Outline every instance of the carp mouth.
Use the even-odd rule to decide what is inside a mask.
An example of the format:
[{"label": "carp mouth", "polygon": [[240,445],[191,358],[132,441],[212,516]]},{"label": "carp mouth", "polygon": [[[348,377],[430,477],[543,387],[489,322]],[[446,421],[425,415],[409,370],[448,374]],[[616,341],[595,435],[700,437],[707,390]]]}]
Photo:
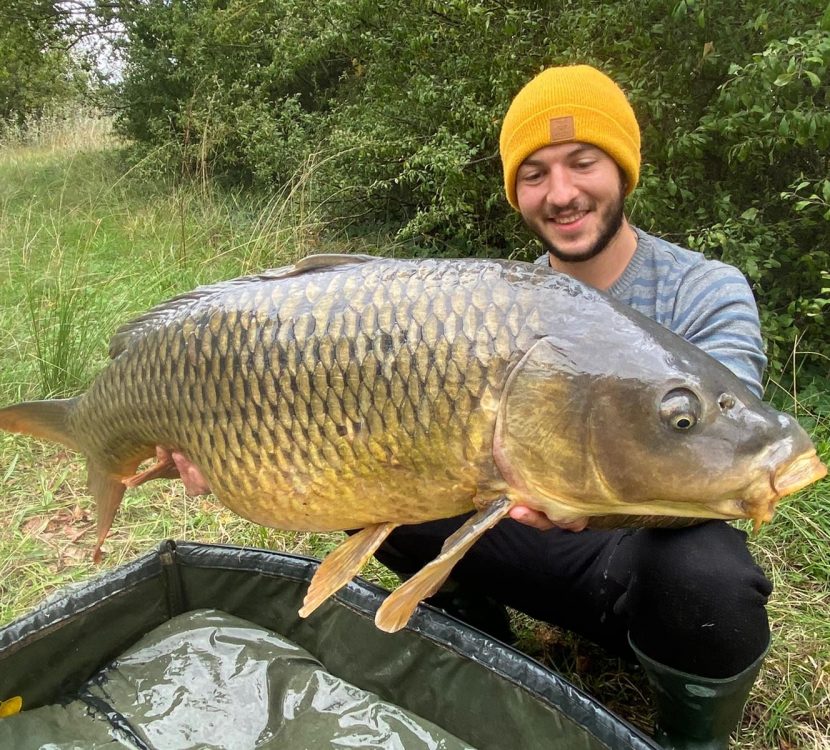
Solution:
[{"label": "carp mouth", "polygon": [[739,505],[743,511],[743,516],[754,520],[754,529],[756,533],[764,523],[772,519],[777,504],[783,497],[793,494],[826,476],[828,472],[827,468],[818,457],[816,450],[810,450],[787,462],[771,467],[767,479],[759,488],[760,492],[754,497],[745,498]]},{"label": "carp mouth", "polygon": [[787,464],[776,468],[773,472],[770,479],[773,490],[779,499],[783,497],[794,493],[826,476],[828,472],[827,468],[818,457],[817,453],[813,450],[799,456]]}]

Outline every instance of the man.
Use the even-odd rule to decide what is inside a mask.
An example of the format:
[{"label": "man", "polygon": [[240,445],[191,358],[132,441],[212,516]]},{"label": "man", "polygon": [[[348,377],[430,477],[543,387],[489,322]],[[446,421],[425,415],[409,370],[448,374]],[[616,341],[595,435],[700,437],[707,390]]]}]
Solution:
[{"label": "man", "polygon": [[[743,533],[722,522],[709,522],[681,530],[584,531],[585,520],[561,524],[525,507],[517,507],[465,554],[453,570],[451,580],[429,601],[505,640],[512,639],[505,605],[581,634],[618,653],[637,656],[657,691],[658,741],[667,748],[703,750],[726,748],[769,645],[769,630],[765,607],[772,586],[748,554]],[[641,139],[635,116],[622,91],[608,77],[587,65],[547,69],[521,90],[512,103],[502,126],[500,146],[507,197],[548,251],[539,261],[603,290],[698,345],[736,373],[758,395],[764,359],[756,307],[746,280],[737,270],[658,239],[630,226],[623,212],[624,199],[638,184]],[[376,557],[406,578],[437,556],[443,541],[464,521],[460,518],[396,528]],[[181,456],[174,454],[176,464],[191,493],[208,491],[199,472]]]},{"label": "man", "polygon": [[[575,631],[621,654],[635,654],[657,693],[657,740],[667,748],[704,750],[727,747],[769,645],[769,630],[765,607],[772,586],[748,554],[743,533],[717,520],[681,530],[580,531],[586,523],[557,524],[536,511],[520,507],[476,544],[454,568],[450,582],[431,602],[503,638],[510,638],[504,604],[540,619]],[[699,346],[734,372],[759,396],[765,363],[756,306],[747,282],[737,270],[634,229],[623,214],[624,199],[637,185],[640,163],[640,133],[633,111],[621,90],[605,75],[587,65],[547,69],[520,90],[505,116],[500,141],[506,196],[548,252],[537,261],[609,293]],[[376,557],[406,577],[435,557],[443,541],[464,519],[449,519],[395,530]]]}]

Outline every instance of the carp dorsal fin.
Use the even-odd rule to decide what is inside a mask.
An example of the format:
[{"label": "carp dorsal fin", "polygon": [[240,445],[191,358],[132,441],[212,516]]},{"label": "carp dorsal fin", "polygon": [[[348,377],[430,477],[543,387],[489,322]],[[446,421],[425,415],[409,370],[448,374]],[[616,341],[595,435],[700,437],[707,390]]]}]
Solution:
[{"label": "carp dorsal fin", "polygon": [[303,606],[299,611],[299,616],[305,618],[316,609],[329,597],[345,585],[358,574],[369,558],[398,524],[387,522],[368,526],[350,537],[341,544],[324,559],[313,577],[303,602]]},{"label": "carp dorsal fin", "polygon": [[294,272],[290,275],[297,275],[301,273],[339,266],[357,264],[379,260],[381,256],[375,256],[364,254],[322,253],[304,257],[291,267]]},{"label": "carp dorsal fin", "polygon": [[133,338],[144,335],[147,331],[155,328],[166,319],[178,315],[183,309],[202,301],[211,296],[224,294],[236,287],[263,281],[271,281],[299,276],[304,274],[334,269],[341,266],[358,264],[380,259],[379,257],[362,254],[331,254],[309,255],[292,265],[263,270],[262,272],[198,287],[193,290],[176,296],[155,306],[140,316],[124,324],[116,330],[109,342],[109,355],[112,360],[126,349]]},{"label": "carp dorsal fin", "polygon": [[419,603],[437,591],[447,578],[456,563],[482,535],[486,531],[508,515],[514,504],[507,496],[502,496],[470,517],[456,532],[447,538],[438,557],[434,559],[387,597],[376,613],[375,622],[378,628],[386,632],[396,632],[405,626]]}]

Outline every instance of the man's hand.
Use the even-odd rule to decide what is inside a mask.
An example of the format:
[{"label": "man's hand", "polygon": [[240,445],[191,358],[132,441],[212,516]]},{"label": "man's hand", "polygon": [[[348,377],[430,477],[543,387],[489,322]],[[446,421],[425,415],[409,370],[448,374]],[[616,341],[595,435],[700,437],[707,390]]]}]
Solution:
[{"label": "man's hand", "polygon": [[543,531],[549,530],[553,528],[558,528],[575,532],[583,531],[588,524],[589,518],[583,517],[570,521],[554,521],[540,511],[535,510],[526,506],[518,505],[512,508],[509,512],[510,517],[517,521]]},{"label": "man's hand", "polygon": [[211,490],[207,482],[201,472],[185,455],[180,452],[157,446],[156,451],[158,462],[167,462],[172,460],[184,484],[187,496],[194,496],[210,494]]}]

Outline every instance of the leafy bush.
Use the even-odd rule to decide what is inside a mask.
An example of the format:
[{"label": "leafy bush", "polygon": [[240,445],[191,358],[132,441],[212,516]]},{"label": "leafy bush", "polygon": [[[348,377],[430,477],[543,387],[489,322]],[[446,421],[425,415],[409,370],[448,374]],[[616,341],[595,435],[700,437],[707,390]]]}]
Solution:
[{"label": "leafy bush", "polygon": [[[704,207],[706,224],[688,239],[689,244],[710,255],[716,255],[744,270],[762,304],[762,316],[770,357],[779,371],[797,345],[814,348],[817,355],[830,354],[826,309],[830,302],[830,178],[830,90],[827,85],[830,62],[830,33],[815,28],[804,33],[772,42],[744,64],[731,63],[727,79],[694,130],[678,139],[677,154],[684,163],[705,165],[697,184],[708,178],[711,189],[705,193],[698,188],[694,194]],[[830,368],[825,360],[822,366],[826,373]]]},{"label": "leafy bush", "polygon": [[87,62],[82,54],[71,54],[69,30],[63,22],[65,9],[50,0],[4,0],[0,13],[0,137],[7,131],[15,131],[45,114],[52,114],[68,102],[77,100],[86,89],[89,81]]}]

